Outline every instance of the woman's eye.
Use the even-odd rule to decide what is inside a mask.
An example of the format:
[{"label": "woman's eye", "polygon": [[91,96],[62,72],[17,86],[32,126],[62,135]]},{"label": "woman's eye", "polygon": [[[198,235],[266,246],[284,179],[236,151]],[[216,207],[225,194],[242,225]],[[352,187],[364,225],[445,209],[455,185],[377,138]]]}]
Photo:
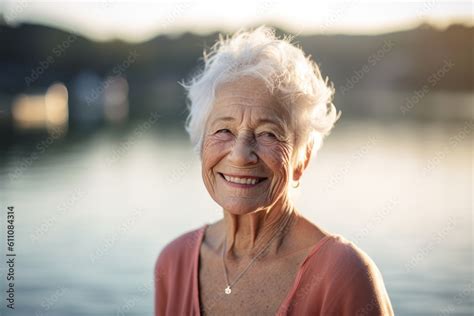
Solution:
[{"label": "woman's eye", "polygon": [[259,136],[263,136],[271,138],[275,138],[275,139],[277,138],[275,134],[271,132],[263,132],[259,134]]},{"label": "woman's eye", "polygon": [[219,133],[230,133],[232,132],[228,129],[219,129],[216,133],[216,134]]}]

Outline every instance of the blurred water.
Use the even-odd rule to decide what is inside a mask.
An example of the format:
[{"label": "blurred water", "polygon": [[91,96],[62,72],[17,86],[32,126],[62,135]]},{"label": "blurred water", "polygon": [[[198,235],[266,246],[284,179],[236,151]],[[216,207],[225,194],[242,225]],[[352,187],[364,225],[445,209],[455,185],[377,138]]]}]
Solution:
[{"label": "blurred water", "polygon": [[[153,310],[152,267],[161,248],[175,236],[221,218],[221,210],[209,197],[201,181],[199,160],[194,155],[186,139],[149,128],[141,134],[118,135],[109,131],[103,131],[83,141],[65,143],[54,142],[43,151],[38,151],[34,144],[27,148],[12,148],[6,155],[0,169],[1,208],[14,204],[16,213],[16,311],[6,310],[3,296],[1,308],[4,315],[151,315]],[[331,232],[341,234],[355,242],[373,258],[381,270],[397,315],[472,315],[472,124],[434,125],[341,122],[310,165],[294,198],[300,210],[309,218]],[[34,152],[38,155],[31,165],[26,165],[24,160]],[[1,235],[5,236],[5,211],[2,210]],[[3,294],[6,288],[5,272],[2,268],[1,282]],[[3,237],[1,249],[5,251],[5,241]]]}]

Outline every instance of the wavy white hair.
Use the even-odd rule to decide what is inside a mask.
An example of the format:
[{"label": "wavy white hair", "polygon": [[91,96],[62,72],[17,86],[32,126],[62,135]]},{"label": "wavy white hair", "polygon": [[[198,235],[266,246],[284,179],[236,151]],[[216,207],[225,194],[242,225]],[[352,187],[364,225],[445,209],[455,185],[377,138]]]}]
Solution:
[{"label": "wavy white hair", "polygon": [[219,40],[211,47],[209,52],[203,51],[204,68],[199,70],[187,83],[181,83],[187,91],[189,113],[185,127],[190,136],[191,142],[196,152],[201,153],[206,121],[211,112],[216,90],[221,83],[233,81],[243,76],[250,76],[263,80],[271,94],[275,96],[283,106],[287,107],[290,117],[291,127],[295,134],[294,145],[297,162],[304,161],[306,145],[311,145],[314,153],[321,147],[324,137],[328,135],[340,116],[332,102],[334,91],[333,85],[328,83],[328,79],[323,79],[317,64],[298,47],[293,44],[291,38],[277,38],[273,29],[265,26],[261,26],[251,31],[240,30],[230,37],[219,36]]}]

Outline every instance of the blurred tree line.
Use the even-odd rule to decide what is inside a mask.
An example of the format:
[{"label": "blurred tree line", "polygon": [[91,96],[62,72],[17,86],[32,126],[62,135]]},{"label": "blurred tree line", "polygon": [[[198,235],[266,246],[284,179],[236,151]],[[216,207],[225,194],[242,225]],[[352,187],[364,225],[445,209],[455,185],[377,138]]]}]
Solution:
[{"label": "blurred tree line", "polygon": [[[218,32],[202,36],[189,33],[174,35],[161,35],[143,43],[130,43],[119,41],[96,42],[76,34],[45,26],[25,24],[15,27],[0,24],[0,124],[4,129],[11,123],[10,111],[13,100],[19,93],[40,93],[56,82],[62,82],[70,90],[84,74],[98,78],[85,97],[86,101],[101,93],[101,85],[107,84],[107,78],[115,76],[125,77],[128,84],[129,118],[142,118],[155,110],[170,124],[183,123],[186,117],[184,91],[178,82],[189,77],[202,64],[199,60],[204,49],[210,47],[216,40]],[[380,91],[404,91],[411,93],[429,84],[429,90],[468,93],[473,91],[472,73],[473,67],[472,41],[474,28],[461,25],[452,25],[443,31],[426,24],[422,24],[415,29],[379,35],[306,35],[296,37],[294,41],[316,60],[324,76],[328,76],[336,88],[336,103],[346,117],[365,115],[373,110],[373,106],[364,109],[364,105],[357,106],[348,102],[354,93]],[[284,30],[276,29],[278,34],[287,34]],[[70,98],[73,107],[75,98]],[[338,105],[338,98],[344,102]],[[75,121],[72,114],[70,120]]]}]

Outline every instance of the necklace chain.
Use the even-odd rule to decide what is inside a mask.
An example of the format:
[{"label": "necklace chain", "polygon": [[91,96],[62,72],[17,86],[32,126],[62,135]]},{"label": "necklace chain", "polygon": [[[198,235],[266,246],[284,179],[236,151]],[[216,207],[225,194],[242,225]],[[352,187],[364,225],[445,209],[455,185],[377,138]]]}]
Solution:
[{"label": "necklace chain", "polygon": [[243,271],[239,273],[235,280],[233,282],[229,282],[229,281],[224,259],[226,244],[226,237],[228,236],[225,236],[224,245],[222,254],[222,258],[223,268],[226,280],[227,286],[224,291],[225,294],[231,294],[232,290],[231,291],[231,287],[235,285],[244,274],[252,265],[255,261],[271,244],[273,240],[278,234],[280,232],[284,230],[290,219],[292,214],[290,213],[288,217],[285,220],[280,229],[277,230],[271,238],[270,240],[264,248],[257,253],[257,254],[250,262]]}]

